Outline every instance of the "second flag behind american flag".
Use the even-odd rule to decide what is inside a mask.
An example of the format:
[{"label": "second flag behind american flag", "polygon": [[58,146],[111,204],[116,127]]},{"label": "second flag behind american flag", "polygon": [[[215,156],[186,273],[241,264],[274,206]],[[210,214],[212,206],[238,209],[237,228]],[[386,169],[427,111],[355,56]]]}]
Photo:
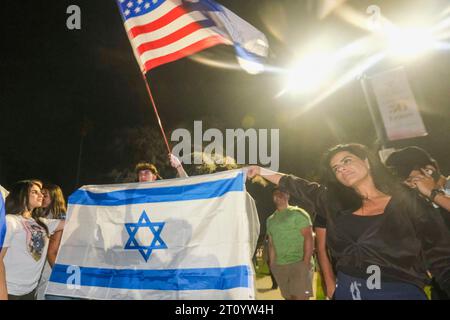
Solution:
[{"label": "second flag behind american flag", "polygon": [[163,64],[171,62],[219,44],[233,45],[236,50],[238,61],[242,68],[251,73],[261,72],[263,68],[260,59],[266,57],[268,53],[268,41],[264,34],[223,6],[211,0],[117,0],[124,24],[136,58],[143,73]]}]

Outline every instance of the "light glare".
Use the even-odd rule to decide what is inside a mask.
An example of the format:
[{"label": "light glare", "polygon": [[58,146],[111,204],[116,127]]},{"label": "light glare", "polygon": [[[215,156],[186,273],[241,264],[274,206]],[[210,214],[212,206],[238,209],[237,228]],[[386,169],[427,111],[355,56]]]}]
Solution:
[{"label": "light glare", "polygon": [[432,33],[425,29],[398,29],[392,31],[388,33],[389,49],[389,53],[393,56],[405,59],[409,59],[416,56],[424,53],[434,47],[435,43]]}]

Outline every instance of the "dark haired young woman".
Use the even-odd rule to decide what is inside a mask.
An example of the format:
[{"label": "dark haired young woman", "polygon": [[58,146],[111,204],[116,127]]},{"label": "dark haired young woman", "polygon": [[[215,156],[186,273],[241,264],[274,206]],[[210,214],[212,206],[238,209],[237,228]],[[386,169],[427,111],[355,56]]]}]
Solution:
[{"label": "dark haired young woman", "polygon": [[271,182],[278,185],[306,207],[315,211],[319,224],[326,229],[326,240],[328,249],[334,261],[337,272],[335,299],[405,299],[426,300],[423,289],[429,280],[427,272],[431,272],[446,291],[450,291],[450,235],[443,226],[442,218],[413,193],[394,181],[381,164],[368,150],[365,146],[357,144],[335,146],[325,154],[322,166],[324,181],[323,185],[293,176],[270,171],[256,166],[248,167],[248,178],[259,175]]},{"label": "dark haired young woman", "polygon": [[42,206],[43,197],[41,190],[41,186],[38,182],[31,180],[17,182],[10,191],[5,203],[6,213],[7,232],[5,238],[3,247],[0,253],[0,263],[4,264],[6,273],[6,278],[0,285],[0,296],[5,297],[6,295],[5,290],[7,290],[7,298],[13,300],[34,300],[37,286],[47,254],[48,244],[48,237],[55,232],[62,230],[64,227],[64,221],[60,220],[43,218],[39,217],[38,208]]}]

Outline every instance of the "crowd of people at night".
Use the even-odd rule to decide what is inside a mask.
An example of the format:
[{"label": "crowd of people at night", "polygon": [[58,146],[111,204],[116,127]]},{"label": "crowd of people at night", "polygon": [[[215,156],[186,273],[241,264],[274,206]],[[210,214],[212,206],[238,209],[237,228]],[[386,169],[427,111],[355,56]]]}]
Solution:
[{"label": "crowd of people at night", "polygon": [[[327,298],[339,300],[381,299],[386,300],[407,300],[448,299],[450,294],[450,178],[443,174],[437,161],[426,151],[418,147],[407,147],[394,152],[383,162],[364,145],[351,143],[338,145],[325,152],[320,167],[322,172],[320,182],[310,181],[294,175],[276,172],[257,166],[244,167],[248,179],[263,179],[273,184],[272,195],[275,211],[266,220],[266,253],[275,288],[279,286],[282,296],[289,300],[309,300],[313,295],[313,270],[319,270]],[[60,187],[37,179],[18,181],[7,190],[2,188],[6,215],[6,232],[0,255],[0,300],[70,299],[71,298],[45,295],[45,288],[57,256],[65,224],[67,205]],[[178,158],[170,153],[169,160],[179,177],[237,168],[225,165],[220,168],[203,167],[187,172]],[[136,182],[147,183],[161,179],[156,166],[146,161],[136,165]],[[431,287],[431,294],[426,296],[425,287]]]}]

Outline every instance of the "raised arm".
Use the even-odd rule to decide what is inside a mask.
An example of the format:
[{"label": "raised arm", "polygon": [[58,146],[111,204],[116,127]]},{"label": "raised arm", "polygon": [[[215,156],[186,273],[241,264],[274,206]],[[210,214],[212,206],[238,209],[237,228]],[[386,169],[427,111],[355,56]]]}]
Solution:
[{"label": "raised arm", "polygon": [[326,188],[318,183],[308,181],[308,180],[294,176],[272,171],[258,166],[249,166],[247,169],[247,177],[250,179],[258,175],[278,186],[284,191],[290,194],[291,198],[294,200],[295,204],[303,208],[314,217],[320,212],[326,215],[326,209],[325,207],[327,203],[326,196]]},{"label": "raised arm", "polygon": [[427,173],[424,169],[421,169],[422,173],[415,176],[409,181],[405,183],[407,185],[412,188],[416,188],[420,193],[442,208],[446,210],[450,213],[450,196],[446,195],[443,191],[440,191],[437,184],[434,180],[432,176]]},{"label": "raised arm", "polygon": [[276,185],[278,185],[280,180],[284,175],[285,174],[280,173],[256,166],[250,166],[248,167],[247,176],[250,180],[251,179],[258,175],[262,177],[272,183]]},{"label": "raised arm", "polygon": [[444,208],[450,215],[450,196],[448,196],[442,193],[438,193],[434,196],[433,201],[433,202],[442,208]]},{"label": "raised arm", "polygon": [[169,159],[172,167],[176,169],[179,177],[188,177],[188,175],[185,171],[180,160],[174,155],[173,154],[169,154]]}]

